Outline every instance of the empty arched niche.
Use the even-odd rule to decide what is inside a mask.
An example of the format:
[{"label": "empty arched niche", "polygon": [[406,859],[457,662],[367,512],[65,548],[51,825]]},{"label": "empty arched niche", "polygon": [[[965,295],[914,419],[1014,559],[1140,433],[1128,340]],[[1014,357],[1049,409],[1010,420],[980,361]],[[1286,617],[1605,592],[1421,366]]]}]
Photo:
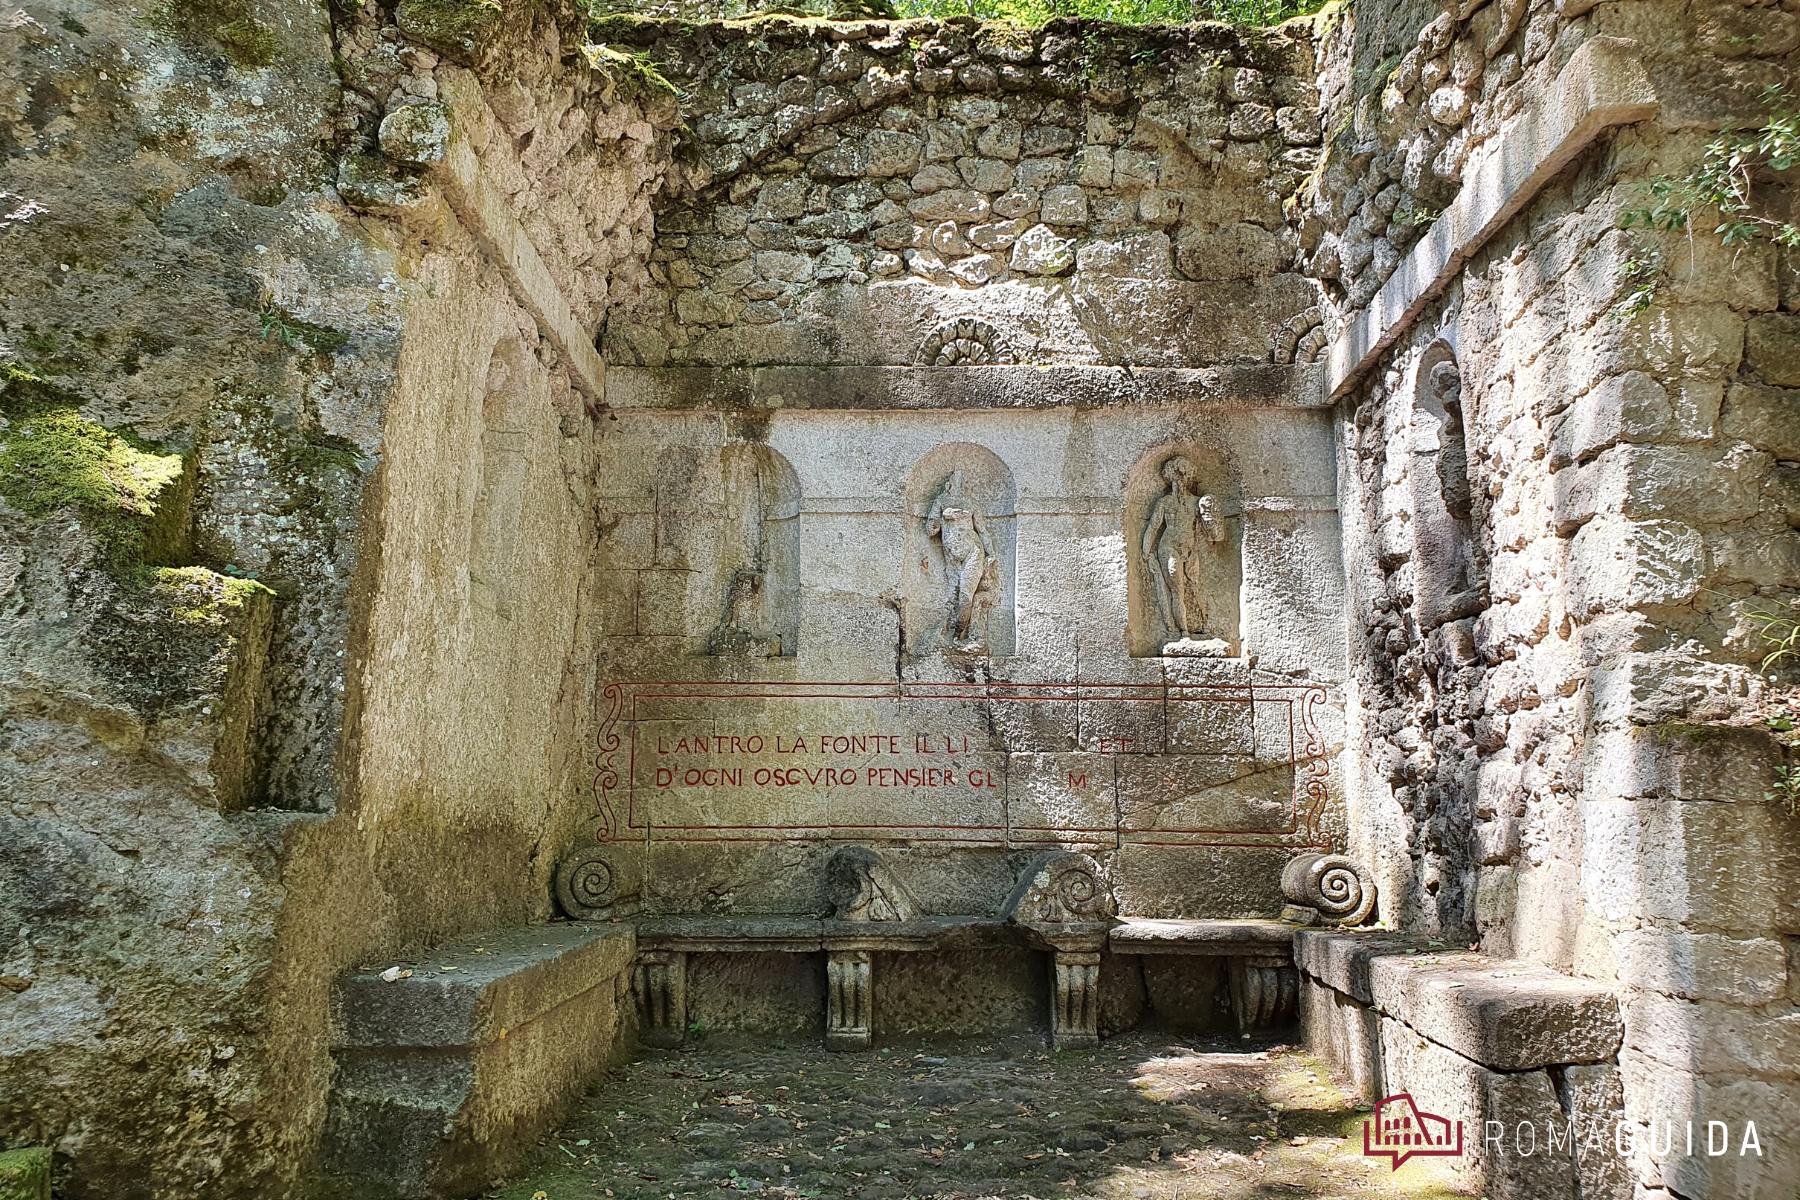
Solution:
[{"label": "empty arched niche", "polygon": [[1425,631],[1480,610],[1480,595],[1474,575],[1470,522],[1472,504],[1461,398],[1462,382],[1453,349],[1441,340],[1428,347],[1414,375],[1412,420],[1413,562],[1417,619]]},{"label": "empty arched niche", "polygon": [[472,517],[469,575],[472,603],[509,620],[513,613],[513,583],[529,464],[526,454],[531,402],[531,377],[536,364],[533,351],[516,336],[502,339],[492,349],[484,391],[480,482]]},{"label": "empty arched niche", "polygon": [[721,454],[727,529],[722,545],[720,618],[707,641],[707,654],[758,657],[784,657],[796,655],[799,623],[799,535],[800,487],[795,469],[780,453],[760,443],[742,443],[726,446]]},{"label": "empty arched niche", "polygon": [[1224,454],[1218,448],[1192,443],[1162,445],[1141,457],[1126,476],[1125,532],[1128,569],[1128,651],[1134,656],[1236,657],[1241,653],[1242,517],[1238,486]]},{"label": "empty arched niche", "polygon": [[944,652],[1006,657],[1015,653],[1016,486],[1010,468],[992,451],[971,443],[950,443],[933,448],[917,461],[907,483],[906,556],[903,565],[903,646],[912,659]]}]

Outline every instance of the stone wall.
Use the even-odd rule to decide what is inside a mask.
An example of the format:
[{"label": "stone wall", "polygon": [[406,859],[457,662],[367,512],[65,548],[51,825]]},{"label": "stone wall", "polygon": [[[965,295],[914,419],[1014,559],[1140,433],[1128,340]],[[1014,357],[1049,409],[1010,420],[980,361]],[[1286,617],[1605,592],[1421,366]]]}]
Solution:
[{"label": "stone wall", "polygon": [[[609,321],[605,346],[610,361],[654,367],[766,363],[1075,362],[1173,366],[1264,358],[1280,324],[1311,303],[1309,287],[1291,271],[1295,249],[1281,206],[1316,160],[1319,137],[1304,25],[1252,41],[1218,24],[1148,30],[1057,20],[1038,31],[969,21],[811,23],[782,18],[708,25],[618,17],[598,23],[596,35],[650,55],[687,94],[680,155],[688,160],[687,185],[660,211],[650,283]],[[921,359],[932,332],[960,318],[1001,328],[1001,346],[942,336]]]},{"label": "stone wall", "polygon": [[[1407,243],[1346,256],[1388,213],[1456,201],[1457,175],[1412,173],[1421,134],[1449,149],[1464,134],[1466,176],[1518,131],[1588,41],[1617,37],[1655,95],[1654,119],[1601,136],[1526,201],[1415,316],[1382,310],[1397,345],[1331,382],[1348,400],[1341,432],[1346,545],[1353,599],[1350,738],[1369,747],[1350,799],[1353,843],[1376,864],[1386,917],[1397,923],[1606,982],[1621,995],[1623,1112],[1641,1147],[1629,1166],[1639,1185],[1713,1197],[1745,1193],[1793,1177],[1789,1144],[1797,1100],[1788,950],[1800,925],[1782,884],[1800,853],[1795,820],[1764,794],[1783,752],[1761,720],[1792,680],[1763,674],[1750,609],[1783,606],[1800,578],[1790,446],[1770,433],[1786,394],[1770,385],[1799,345],[1779,280],[1787,268],[1767,245],[1727,251],[1702,230],[1676,240],[1619,229],[1622,209],[1643,205],[1645,180],[1695,163],[1713,127],[1760,123],[1759,86],[1793,70],[1793,16],[1778,9],[1693,10],[1656,4],[1573,6],[1486,4],[1443,13],[1355,8],[1328,42],[1320,77],[1332,133],[1311,219],[1309,270],[1333,280],[1328,326],[1347,331],[1396,266]],[[1649,1155],[1646,1133],[1688,1121],[1757,1122],[1763,1156]],[[1651,307],[1632,314],[1624,301],[1647,242],[1667,256]],[[1446,88],[1477,98],[1462,126],[1439,119],[1465,107]],[[1450,73],[1428,92],[1423,71],[1435,60]]]},{"label": "stone wall", "polygon": [[505,30],[444,32],[442,6],[354,7],[275,4],[26,7],[3,30],[9,111],[0,331],[5,367],[5,810],[0,812],[1,1140],[53,1146],[59,1195],[263,1194],[313,1167],[330,1075],[327,991],[338,972],[465,932],[549,918],[549,870],[578,818],[591,667],[587,629],[597,394],[587,393],[564,348],[447,201],[441,183],[380,150],[380,123],[400,108],[428,113],[441,88],[491,95],[510,226],[525,231],[587,348],[613,290],[640,278],[674,111],[621,62],[584,58],[581,18],[551,5],[516,8]]}]

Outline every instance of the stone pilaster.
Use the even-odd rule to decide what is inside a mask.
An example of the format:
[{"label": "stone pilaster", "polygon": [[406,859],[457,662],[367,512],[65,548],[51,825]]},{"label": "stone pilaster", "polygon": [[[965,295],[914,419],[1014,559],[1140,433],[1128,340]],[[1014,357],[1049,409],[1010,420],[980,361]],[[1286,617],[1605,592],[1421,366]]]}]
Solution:
[{"label": "stone pilaster", "polygon": [[1091,1048],[1098,1045],[1097,1021],[1100,956],[1098,952],[1073,952],[1057,951],[1053,956],[1054,975],[1051,992],[1051,1020],[1053,1045],[1057,1048]]},{"label": "stone pilaster", "polygon": [[827,990],[826,1043],[829,1050],[862,1050],[872,1045],[872,953],[866,950],[834,950],[827,953]]},{"label": "stone pilaster", "polygon": [[643,1045],[660,1048],[673,1048],[681,1045],[688,1025],[685,982],[686,953],[679,951],[651,951],[639,955],[633,975],[633,988],[639,1019],[639,1040]]}]

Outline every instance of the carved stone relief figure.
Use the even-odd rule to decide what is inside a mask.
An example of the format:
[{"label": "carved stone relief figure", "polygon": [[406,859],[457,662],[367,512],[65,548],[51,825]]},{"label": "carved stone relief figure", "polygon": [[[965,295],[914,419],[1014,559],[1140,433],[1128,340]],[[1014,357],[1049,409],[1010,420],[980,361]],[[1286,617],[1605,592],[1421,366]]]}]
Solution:
[{"label": "carved stone relief figure", "polygon": [[1126,641],[1133,656],[1231,657],[1239,653],[1242,519],[1226,454],[1201,442],[1161,446],[1142,457],[1127,476],[1125,524],[1130,618]]},{"label": "carved stone relief figure", "polygon": [[794,470],[778,452],[757,443],[728,446],[723,455],[723,470],[730,531],[726,546],[725,585],[720,621],[707,638],[708,654],[778,657],[796,654],[798,626],[798,539],[799,487]]},{"label": "carved stone relief figure", "polygon": [[902,638],[905,651],[912,659],[945,652],[1006,657],[1014,651],[1015,489],[1010,470],[990,451],[974,444],[952,443],[936,447],[916,462],[906,489],[908,512],[903,580]]},{"label": "carved stone relief figure", "polygon": [[1208,494],[1196,494],[1193,468],[1185,456],[1172,456],[1159,472],[1168,490],[1152,504],[1141,537],[1141,551],[1150,571],[1152,595],[1158,618],[1171,639],[1162,646],[1163,655],[1229,656],[1230,646],[1224,639],[1204,637],[1208,621],[1203,598],[1205,562],[1196,554],[1202,540],[1215,547],[1224,539],[1224,527],[1216,498]]},{"label": "carved stone relief figure", "polygon": [[1469,525],[1473,501],[1469,480],[1461,398],[1462,388],[1459,368],[1450,347],[1440,342],[1428,350],[1417,371],[1412,426],[1413,551],[1417,616],[1423,630],[1478,613],[1485,604]]},{"label": "carved stone relief figure", "polygon": [[934,499],[926,520],[926,535],[939,541],[947,568],[946,592],[948,633],[953,648],[967,652],[987,652],[980,630],[980,620],[997,600],[998,580],[995,551],[979,506],[965,494],[963,471],[953,471]]}]

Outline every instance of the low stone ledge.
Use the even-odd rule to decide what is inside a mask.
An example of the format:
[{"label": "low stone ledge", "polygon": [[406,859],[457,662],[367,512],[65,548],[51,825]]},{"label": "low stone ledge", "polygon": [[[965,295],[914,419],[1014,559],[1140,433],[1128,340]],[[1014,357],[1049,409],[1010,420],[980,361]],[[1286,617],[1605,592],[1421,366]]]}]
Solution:
[{"label": "low stone ledge", "polygon": [[1440,951],[1422,938],[1401,934],[1300,930],[1295,936],[1295,959],[1303,973],[1475,1063],[1497,1071],[1529,1070],[1551,1065],[1602,1062],[1617,1054],[1623,1031],[1617,998],[1599,983],[1567,976],[1547,968],[1466,952]]},{"label": "low stone ledge", "polygon": [[336,1069],[328,1103],[323,1158],[326,1171],[400,1198],[476,1195],[556,1122],[621,1047],[627,1022],[622,1007],[636,944],[631,926],[529,926],[431,952],[416,967],[352,973],[336,981],[332,996],[332,1044]]},{"label": "low stone ledge", "polygon": [[1226,919],[1201,920],[1131,919],[1114,926],[1109,935],[1109,947],[1114,953],[1127,954],[1243,955],[1289,954],[1296,926],[1281,921]]},{"label": "low stone ledge", "polygon": [[333,1048],[445,1047],[471,1046],[499,1039],[506,1029],[518,1027],[584,992],[607,983],[627,968],[634,954],[632,930],[628,926],[600,927],[566,924],[510,930],[487,939],[435,950],[406,978],[388,982],[375,970],[341,977],[333,989]]}]

